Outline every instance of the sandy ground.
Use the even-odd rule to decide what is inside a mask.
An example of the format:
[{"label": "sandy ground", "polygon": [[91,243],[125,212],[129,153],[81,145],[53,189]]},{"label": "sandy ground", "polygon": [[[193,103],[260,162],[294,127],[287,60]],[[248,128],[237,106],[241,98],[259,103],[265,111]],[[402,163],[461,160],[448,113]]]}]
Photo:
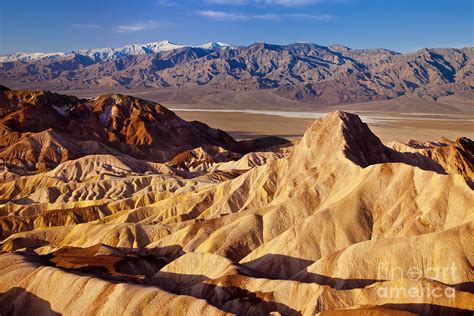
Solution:
[{"label": "sandy ground", "polygon": [[[431,140],[439,140],[442,136],[452,139],[464,136],[474,140],[474,122],[472,117],[467,116],[430,115],[422,114],[398,115],[383,113],[359,113],[364,121],[368,123],[373,132],[385,142],[396,140],[404,142],[414,139],[422,141]],[[204,111],[180,110],[175,108],[174,110],[178,115],[187,120],[196,120],[204,122],[209,125],[226,131],[238,139],[243,139],[273,135],[291,139],[298,139],[317,117],[325,113],[307,114],[308,118],[300,117],[285,117],[283,113],[276,115],[253,113]]]}]

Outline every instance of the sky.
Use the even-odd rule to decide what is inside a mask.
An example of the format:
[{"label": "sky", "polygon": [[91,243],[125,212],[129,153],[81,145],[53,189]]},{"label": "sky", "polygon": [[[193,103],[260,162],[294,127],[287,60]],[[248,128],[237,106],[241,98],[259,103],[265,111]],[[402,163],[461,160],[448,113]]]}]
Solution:
[{"label": "sky", "polygon": [[297,42],[310,42],[322,45],[340,44],[353,48],[386,48],[401,52],[410,52],[425,47],[458,47],[473,46],[474,16],[473,0],[232,0],[45,0],[0,0],[0,54],[19,52],[67,52],[82,48],[117,47],[134,43],[143,43],[167,40],[179,44],[196,45],[212,41],[219,41],[235,45],[248,45],[258,42],[277,44],[287,44]]}]

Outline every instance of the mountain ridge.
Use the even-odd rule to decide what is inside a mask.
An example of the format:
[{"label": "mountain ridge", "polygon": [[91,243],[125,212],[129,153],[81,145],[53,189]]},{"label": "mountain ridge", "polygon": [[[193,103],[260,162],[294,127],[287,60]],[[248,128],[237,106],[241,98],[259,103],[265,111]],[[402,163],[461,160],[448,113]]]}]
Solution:
[{"label": "mountain ridge", "polygon": [[[199,45],[188,45],[176,44],[168,40],[163,40],[144,43],[129,44],[119,47],[82,48],[63,52],[34,52],[28,53],[22,52],[18,52],[6,54],[0,54],[0,62],[14,61],[17,60],[29,61],[43,58],[41,57],[63,56],[76,53],[79,55],[87,55],[88,52],[109,51],[122,51],[129,55],[138,55],[148,53],[158,53],[156,52],[185,48],[199,48],[210,49],[229,48],[246,47],[246,45],[234,45],[218,41],[214,42],[209,42]],[[247,45],[247,47],[260,44],[274,46],[282,46],[282,47],[301,44],[308,45],[314,45],[320,47],[326,47],[336,51],[364,51],[377,50],[390,52],[396,54],[400,54],[402,53],[392,50],[383,48],[361,49],[355,49],[339,44],[333,44],[325,46],[307,42],[297,42],[286,44],[273,44],[262,42],[257,42]],[[153,48],[158,48],[158,50],[153,50]]]},{"label": "mountain ridge", "polygon": [[100,154],[116,154],[121,152],[136,158],[159,162],[165,162],[181,152],[205,145],[219,146],[236,153],[247,153],[250,147],[238,142],[225,132],[196,121],[187,122],[179,117],[172,111],[157,103],[119,94],[106,94],[90,99],[80,99],[75,97],[44,91],[18,91],[5,88],[0,91],[0,163],[25,170],[48,169],[66,160],[77,158],[95,153]]},{"label": "mountain ridge", "polygon": [[[337,110],[313,121],[300,142],[286,147],[261,148],[243,156],[231,153],[220,147],[204,145],[190,151],[183,147],[182,152],[164,164],[151,162],[120,153],[103,151],[99,154],[64,155],[55,168],[23,173],[0,163],[0,304],[6,312],[16,314],[43,313],[48,314],[127,313],[131,309],[146,314],[156,313],[157,308],[168,314],[249,315],[279,314],[286,315],[344,314],[350,309],[355,314],[395,314],[447,315],[468,314],[474,311],[472,285],[474,198],[472,189],[474,142],[466,138],[450,141],[397,143],[385,145],[357,115]],[[116,105],[117,113],[102,117],[101,129],[121,129],[121,117],[131,119],[135,114],[131,109],[142,108],[142,112],[158,105],[131,97],[108,94],[90,101],[92,110],[105,113]],[[20,120],[16,126],[23,127],[21,137],[38,137],[26,131],[32,128],[47,128],[41,138],[56,137],[50,130],[57,121],[49,119],[41,125],[32,125],[31,115],[37,114],[34,104],[8,105],[0,118],[9,117],[20,108],[27,124]],[[65,96],[12,91],[0,87],[4,94],[25,95],[45,112],[45,106],[64,115],[73,115],[65,106],[57,107],[59,100],[70,100]],[[8,148],[22,142],[11,125],[1,133],[13,136],[5,141]],[[57,141],[59,145],[72,150],[82,145]],[[450,293],[454,295],[409,295],[414,288],[418,293]],[[54,143],[43,142],[51,155],[57,152]],[[432,273],[454,266],[456,273]],[[181,140],[178,133],[168,134],[168,141]],[[397,295],[380,295],[383,289],[396,291]],[[70,98],[71,102],[83,103],[82,99]],[[170,114],[161,109],[162,116],[168,119]]]},{"label": "mountain ridge", "polygon": [[[136,55],[108,49],[95,51],[83,50],[84,55],[74,54],[44,60],[0,62],[0,83],[7,85],[13,83],[54,90],[75,90],[101,88],[156,89],[198,87],[206,90],[208,94],[224,91],[269,91],[285,98],[321,105],[330,105],[390,99],[405,95],[415,95],[433,99],[463,91],[474,90],[474,47],[460,48],[421,49],[415,52],[402,54],[386,49],[352,49],[338,45],[327,47],[309,43],[296,43],[285,45],[258,43],[247,46],[224,46],[220,43],[216,49],[210,45],[204,47],[176,47],[172,44],[160,42],[170,46],[174,49]],[[137,52],[131,45],[129,52]]]},{"label": "mountain ridge", "polygon": [[0,55],[0,62],[23,61],[31,61],[58,57],[67,57],[67,55],[79,55],[93,57],[95,54],[97,59],[112,59],[129,55],[142,55],[178,49],[187,47],[209,49],[217,49],[231,47],[231,45],[221,42],[209,42],[199,45],[182,45],[173,43],[167,40],[155,42],[150,42],[143,44],[130,44],[117,48],[103,47],[105,48],[86,48],[74,50],[67,52],[43,52],[26,53],[20,52],[8,54]]}]

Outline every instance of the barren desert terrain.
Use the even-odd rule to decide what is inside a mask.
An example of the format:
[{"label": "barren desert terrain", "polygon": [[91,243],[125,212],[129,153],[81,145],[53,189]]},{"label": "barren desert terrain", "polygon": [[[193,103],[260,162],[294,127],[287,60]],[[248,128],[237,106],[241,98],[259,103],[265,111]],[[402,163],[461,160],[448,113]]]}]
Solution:
[{"label": "barren desert terrain", "polygon": [[[4,314],[21,315],[95,314],[254,315],[274,314],[289,315],[388,315],[470,315],[474,309],[473,281],[474,203],[474,145],[468,117],[417,115],[392,116],[373,113],[355,114],[343,111],[316,114],[312,119],[239,112],[173,111],[158,103],[120,94],[106,94],[88,100],[44,91],[14,91],[3,87],[0,92],[1,162],[0,207],[1,248],[0,261],[0,305]],[[408,141],[410,129],[420,141]],[[388,142],[382,142],[375,132],[380,131]],[[290,142],[275,135],[295,140]]]},{"label": "barren desert terrain", "polygon": [[474,0],[143,0],[0,0],[0,316],[204,316],[225,315],[248,316],[410,316],[474,316]]}]

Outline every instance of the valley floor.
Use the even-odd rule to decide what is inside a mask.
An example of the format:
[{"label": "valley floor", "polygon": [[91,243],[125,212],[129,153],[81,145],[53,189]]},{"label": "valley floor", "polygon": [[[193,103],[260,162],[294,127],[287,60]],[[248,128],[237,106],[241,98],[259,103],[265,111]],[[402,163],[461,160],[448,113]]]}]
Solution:
[{"label": "valley floor", "polygon": [[[227,131],[234,137],[238,139],[243,139],[274,135],[293,140],[301,138],[306,130],[316,118],[326,114],[317,112],[280,112],[260,111],[248,111],[228,110],[224,111],[195,109],[181,109],[176,106],[173,110],[181,117],[189,121],[195,120],[204,122],[209,125]],[[358,112],[363,119],[380,138],[383,142],[396,141],[404,142],[414,139],[421,141],[438,140],[444,137],[454,139],[464,136],[474,140],[474,118],[464,115],[428,115],[420,113],[412,114],[399,114],[379,112]]]},{"label": "valley floor", "polygon": [[211,126],[227,131],[236,139],[245,139],[273,135],[293,140],[301,138],[306,130],[315,119],[333,111],[342,110],[357,113],[384,142],[395,141],[405,142],[414,139],[421,141],[438,140],[442,137],[453,139],[464,136],[474,140],[474,92],[465,92],[440,98],[436,101],[414,96],[403,96],[395,99],[354,104],[325,106],[307,103],[282,97],[270,91],[209,91],[203,88],[129,89],[118,88],[115,90],[110,88],[92,90],[71,90],[58,92],[89,98],[104,93],[114,92],[128,94],[145,99],[155,101],[173,110],[185,119],[201,121]]}]

